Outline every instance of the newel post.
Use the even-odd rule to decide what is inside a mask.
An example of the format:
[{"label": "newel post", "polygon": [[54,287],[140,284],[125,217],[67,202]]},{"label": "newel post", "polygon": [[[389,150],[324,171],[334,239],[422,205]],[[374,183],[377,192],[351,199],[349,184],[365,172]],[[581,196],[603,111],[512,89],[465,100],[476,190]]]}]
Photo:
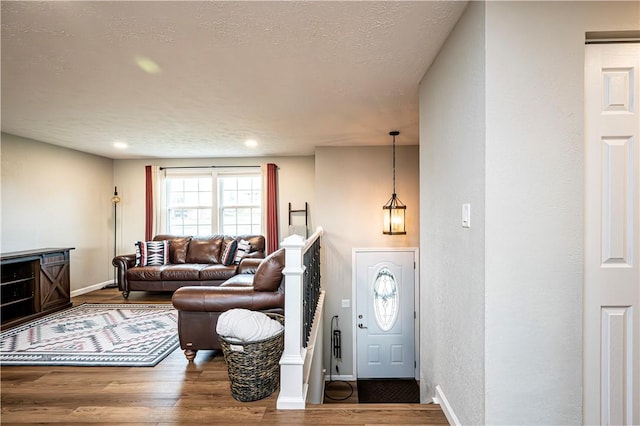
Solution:
[{"label": "newel post", "polygon": [[307,387],[304,383],[304,377],[303,373],[306,351],[303,347],[302,342],[303,306],[303,277],[305,270],[303,259],[303,249],[306,243],[301,236],[291,235],[282,241],[281,245],[285,250],[285,266],[283,273],[285,280],[285,328],[284,351],[280,361],[281,370],[280,375],[280,391],[277,401],[277,409],[305,409]]}]

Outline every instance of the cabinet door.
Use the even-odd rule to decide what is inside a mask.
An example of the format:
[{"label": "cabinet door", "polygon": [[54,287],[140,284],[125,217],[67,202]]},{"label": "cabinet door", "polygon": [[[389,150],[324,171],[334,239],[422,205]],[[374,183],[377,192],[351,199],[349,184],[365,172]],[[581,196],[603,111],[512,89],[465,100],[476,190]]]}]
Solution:
[{"label": "cabinet door", "polygon": [[4,263],[0,266],[1,275],[0,286],[0,317],[3,325],[13,322],[23,317],[32,315],[40,311],[40,301],[37,292],[39,263],[38,259],[28,261]]},{"label": "cabinet door", "polygon": [[70,303],[70,280],[69,259],[68,252],[61,252],[57,253],[50,253],[42,256],[41,260],[40,281],[40,298],[42,311],[47,311]]}]

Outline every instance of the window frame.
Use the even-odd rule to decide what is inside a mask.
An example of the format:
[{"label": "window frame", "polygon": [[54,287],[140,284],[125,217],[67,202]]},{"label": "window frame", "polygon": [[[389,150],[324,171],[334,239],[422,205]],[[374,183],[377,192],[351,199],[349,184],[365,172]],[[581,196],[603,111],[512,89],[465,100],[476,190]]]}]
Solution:
[{"label": "window frame", "polygon": [[[210,209],[211,215],[211,234],[224,234],[223,230],[222,209],[220,189],[221,185],[221,178],[228,177],[253,177],[258,178],[260,183],[259,187],[260,193],[258,198],[260,211],[260,234],[263,235],[265,227],[265,204],[264,192],[265,190],[263,174],[260,169],[256,170],[250,170],[239,168],[230,168],[224,171],[206,168],[199,168],[183,169],[178,168],[165,171],[164,182],[165,201],[163,208],[166,219],[164,226],[166,234],[176,234],[171,229],[171,210],[183,207],[196,209],[206,207]],[[204,177],[211,179],[211,198],[209,206],[198,205],[196,206],[187,205],[178,207],[174,206],[170,206],[171,199],[170,182],[172,178],[202,178]],[[199,234],[184,233],[184,225],[183,223],[181,235],[201,235]],[[198,221],[196,226],[201,225]]]},{"label": "window frame", "polygon": [[[216,177],[216,182],[217,186],[216,191],[218,195],[216,207],[217,207],[217,228],[220,233],[225,234],[224,229],[224,208],[247,208],[251,209],[255,208],[259,208],[259,231],[252,230],[254,226],[253,219],[253,213],[250,215],[252,219],[249,225],[252,229],[251,232],[237,232],[238,225],[236,219],[236,235],[253,235],[257,234],[264,235],[265,224],[264,223],[264,213],[265,209],[264,202],[264,180],[261,171],[253,172],[249,172],[236,170],[225,172],[219,172]],[[256,179],[258,183],[259,194],[258,195],[258,204],[246,204],[224,205],[223,200],[224,196],[222,186],[222,179],[227,178],[246,178],[244,177]],[[251,191],[255,191],[253,185]],[[235,191],[240,192],[240,190]]]}]

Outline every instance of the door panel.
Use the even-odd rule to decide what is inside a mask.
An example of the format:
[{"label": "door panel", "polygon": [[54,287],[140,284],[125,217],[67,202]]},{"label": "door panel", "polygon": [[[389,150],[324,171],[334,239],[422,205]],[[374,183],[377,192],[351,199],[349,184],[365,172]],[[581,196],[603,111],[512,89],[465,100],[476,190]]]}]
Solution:
[{"label": "door panel", "polygon": [[640,134],[640,117],[638,113],[640,58],[640,44],[604,44],[586,46],[585,107],[585,240],[583,418],[583,424],[640,424],[640,233],[640,150],[638,145]]},{"label": "door panel", "polygon": [[415,251],[358,251],[355,256],[356,286],[356,332],[357,374],[358,378],[388,378],[415,377],[414,335],[415,323],[414,313],[415,273]]}]

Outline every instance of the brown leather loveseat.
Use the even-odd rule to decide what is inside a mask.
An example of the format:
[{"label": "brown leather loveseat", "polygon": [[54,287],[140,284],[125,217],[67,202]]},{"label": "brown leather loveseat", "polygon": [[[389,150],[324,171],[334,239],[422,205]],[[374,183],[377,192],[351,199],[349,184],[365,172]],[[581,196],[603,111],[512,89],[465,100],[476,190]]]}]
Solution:
[{"label": "brown leather loveseat", "polygon": [[[282,273],[285,265],[285,254],[284,249],[279,249],[260,261],[252,259],[246,260],[247,268],[246,273],[238,274],[218,286],[192,286],[182,287],[176,290],[172,298],[173,306],[179,311],[178,326],[180,345],[189,361],[193,360],[198,350],[222,350],[216,330],[218,318],[222,313],[234,308],[240,308],[263,312],[284,313],[284,281]],[[254,265],[255,269],[251,271],[248,264]]]},{"label": "brown leather loveseat", "polygon": [[[181,287],[188,286],[217,286],[238,274],[251,272],[251,268],[255,268],[255,260],[265,258],[265,238],[261,235],[247,235],[235,236],[215,235],[204,237],[178,236],[171,235],[156,235],[152,241],[169,240],[169,263],[155,266],[136,266],[136,254],[119,255],[113,259],[112,264],[117,268],[116,277],[118,287],[125,299],[129,296],[130,291],[174,291]],[[248,252],[244,252],[241,260],[225,265],[222,257],[228,245],[237,245],[243,240],[249,243]]]}]

